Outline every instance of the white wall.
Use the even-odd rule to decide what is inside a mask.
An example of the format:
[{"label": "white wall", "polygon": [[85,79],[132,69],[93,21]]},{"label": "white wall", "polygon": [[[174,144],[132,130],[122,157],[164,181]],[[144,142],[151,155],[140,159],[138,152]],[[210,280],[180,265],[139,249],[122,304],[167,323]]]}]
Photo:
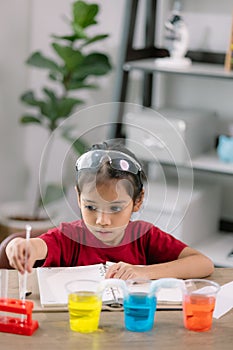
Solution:
[{"label": "white wall", "polygon": [[13,0],[9,1],[0,1],[0,23],[1,28],[0,33],[0,129],[0,158],[1,170],[0,193],[0,203],[6,200],[16,198],[23,195],[26,176],[25,169],[24,144],[24,131],[19,127],[18,118],[22,112],[22,108],[19,102],[19,96],[26,87],[27,74],[24,63],[28,53],[28,43],[30,0]]}]

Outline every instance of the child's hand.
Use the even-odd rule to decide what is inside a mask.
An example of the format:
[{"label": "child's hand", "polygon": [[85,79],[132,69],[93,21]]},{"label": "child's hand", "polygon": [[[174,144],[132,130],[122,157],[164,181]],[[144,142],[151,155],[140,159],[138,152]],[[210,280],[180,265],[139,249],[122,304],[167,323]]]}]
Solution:
[{"label": "child's hand", "polygon": [[123,262],[119,262],[109,267],[107,272],[105,278],[117,278],[126,280],[129,279],[142,278],[146,278],[145,273],[144,267],[142,266],[128,264]]},{"label": "child's hand", "polygon": [[9,243],[6,248],[6,254],[8,258],[10,265],[21,273],[23,273],[27,270],[28,272],[32,272],[32,268],[36,259],[35,260],[34,255],[35,257],[33,244],[32,244],[30,239],[27,241],[26,239],[18,237],[9,242]]}]

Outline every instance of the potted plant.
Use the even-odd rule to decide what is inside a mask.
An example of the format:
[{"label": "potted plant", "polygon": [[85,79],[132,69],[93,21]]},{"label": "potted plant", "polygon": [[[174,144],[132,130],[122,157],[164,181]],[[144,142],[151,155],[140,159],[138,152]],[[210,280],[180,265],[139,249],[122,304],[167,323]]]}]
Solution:
[{"label": "potted plant", "polygon": [[[53,58],[48,57],[39,51],[32,53],[26,62],[29,66],[48,71],[48,77],[49,87],[46,85],[41,88],[41,92],[42,97],[38,98],[35,93],[31,90],[24,92],[21,97],[21,101],[35,111],[26,114],[20,117],[20,122],[24,125],[35,124],[47,130],[49,138],[55,129],[74,112],[76,108],[85,102],[83,99],[76,97],[76,91],[86,89],[97,89],[96,78],[108,74],[111,69],[111,64],[108,55],[100,51],[92,50],[92,44],[99,42],[107,38],[108,34],[89,35],[89,28],[97,24],[96,17],[99,11],[99,5],[88,3],[84,1],[75,1],[72,5],[72,16],[70,22],[70,33],[62,36],[52,35],[52,40],[51,44],[54,54]],[[38,189],[33,212],[30,217],[25,217],[27,213],[23,214],[23,228],[26,220],[38,221],[40,219],[39,214],[40,210],[44,203],[48,203],[57,200],[62,196],[65,189],[54,183],[46,184],[46,188],[43,194]],[[73,145],[72,146],[78,154],[82,154],[85,148],[85,142],[79,139],[75,140],[66,130],[61,136]],[[2,219],[4,226],[9,218],[2,209]],[[21,219],[21,215],[10,213],[11,219],[17,220]],[[11,204],[11,209],[14,209]],[[15,231],[16,227],[12,229]]]}]

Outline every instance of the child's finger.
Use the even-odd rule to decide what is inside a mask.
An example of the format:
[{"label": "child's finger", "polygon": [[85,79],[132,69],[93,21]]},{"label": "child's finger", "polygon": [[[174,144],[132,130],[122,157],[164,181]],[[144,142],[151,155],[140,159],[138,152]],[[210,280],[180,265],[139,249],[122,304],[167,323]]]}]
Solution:
[{"label": "child's finger", "polygon": [[115,274],[116,270],[112,269],[109,269],[106,274],[105,277],[106,278],[113,278]]},{"label": "child's finger", "polygon": [[114,278],[115,275],[118,270],[119,269],[118,264],[114,264],[113,266],[109,267],[109,268],[106,273],[106,276],[104,277],[109,278]]},{"label": "child's finger", "polygon": [[11,264],[11,266],[18,270],[20,273],[24,273],[25,270],[23,265],[20,259],[19,259],[15,256],[13,256]]},{"label": "child's finger", "polygon": [[33,261],[35,260],[31,258],[33,257],[29,257],[27,261],[26,268],[26,269],[30,274],[32,271],[32,269],[35,261]]}]

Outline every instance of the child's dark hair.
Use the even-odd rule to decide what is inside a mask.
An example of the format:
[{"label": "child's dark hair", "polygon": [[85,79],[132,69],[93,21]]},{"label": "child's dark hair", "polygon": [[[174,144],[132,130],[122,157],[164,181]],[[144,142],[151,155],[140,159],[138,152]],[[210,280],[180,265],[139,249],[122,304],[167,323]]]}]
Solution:
[{"label": "child's dark hair", "polygon": [[[96,185],[102,184],[106,182],[106,180],[113,179],[124,179],[128,180],[126,183],[126,189],[128,193],[132,199],[134,203],[141,196],[143,188],[143,182],[144,174],[142,170],[139,170],[137,174],[134,174],[130,172],[117,169],[114,169],[111,165],[108,159],[106,159],[99,165],[98,170],[84,169],[78,171],[77,176],[77,188],[79,195],[82,191],[82,187],[87,183],[90,183],[94,181]],[[134,159],[138,163],[139,163],[134,154],[130,151],[120,142],[112,141],[99,144],[95,144],[91,147],[89,151],[102,150],[114,151],[118,151],[127,155]]]}]

